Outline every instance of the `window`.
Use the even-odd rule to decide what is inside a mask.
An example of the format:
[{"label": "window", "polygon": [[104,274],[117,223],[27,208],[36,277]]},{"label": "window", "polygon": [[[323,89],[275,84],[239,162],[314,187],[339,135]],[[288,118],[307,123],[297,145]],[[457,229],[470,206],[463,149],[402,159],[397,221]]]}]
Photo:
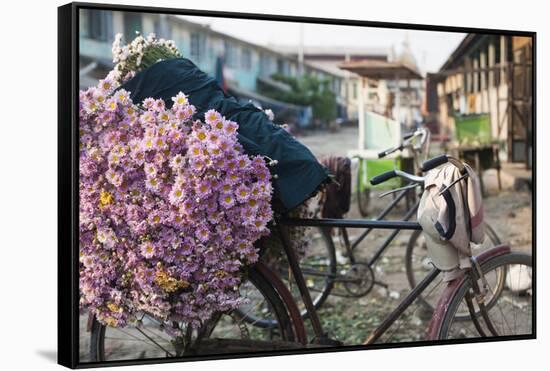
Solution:
[{"label": "window", "polygon": [[260,75],[263,76],[269,76],[271,73],[271,59],[269,55],[265,53],[261,53],[260,56]]},{"label": "window", "polygon": [[110,11],[100,10],[88,10],[88,29],[87,36],[92,39],[100,41],[108,41],[112,34],[112,14]]},{"label": "window", "polygon": [[277,59],[277,73],[281,74],[285,74],[285,61],[281,59]]},{"label": "window", "polygon": [[333,91],[336,95],[340,95],[340,80],[337,78],[333,78],[332,82],[333,86]]},{"label": "window", "polygon": [[234,44],[233,44],[229,41],[224,41],[224,58],[225,62],[228,67],[236,67],[237,65],[237,54],[236,56],[237,49]]},{"label": "window", "polygon": [[141,15],[138,13],[124,12],[124,36],[127,42],[131,41],[136,36],[136,31],[142,33],[142,22]]},{"label": "window", "polygon": [[474,56],[474,61],[475,61],[473,65],[474,67],[474,78],[473,76],[474,82],[473,92],[475,93],[480,92],[481,88],[481,84],[480,61],[480,52],[478,51],[477,50]]},{"label": "window", "polygon": [[200,61],[204,56],[206,42],[205,37],[205,35],[197,32],[195,32],[191,34],[190,45],[190,53],[191,59],[195,60],[196,61]]},{"label": "window", "polygon": [[172,39],[172,28],[168,23],[168,19],[167,21],[166,16],[161,14],[158,19],[157,18],[154,22],[154,31],[155,35],[159,38],[170,39]]},{"label": "window", "polygon": [[248,70],[250,70],[252,66],[252,54],[250,49],[248,48],[244,48],[242,51],[241,61],[241,65],[243,69]]}]

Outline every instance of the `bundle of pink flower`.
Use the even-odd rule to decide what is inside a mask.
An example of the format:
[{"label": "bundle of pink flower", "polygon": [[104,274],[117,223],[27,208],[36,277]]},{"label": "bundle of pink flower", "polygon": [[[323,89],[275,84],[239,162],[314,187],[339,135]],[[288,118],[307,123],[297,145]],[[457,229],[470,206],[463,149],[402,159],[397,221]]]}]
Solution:
[{"label": "bundle of pink flower", "polygon": [[108,78],[80,94],[80,306],[91,310],[102,323],[112,326],[123,326],[135,320],[137,312],[145,312],[162,319],[183,321],[197,327],[215,312],[232,310],[242,303],[238,290],[243,268],[259,258],[253,242],[269,232],[266,224],[272,219],[270,173],[262,157],[247,157],[236,138],[237,124],[226,119],[213,109],[206,113],[204,122],[191,120],[195,110],[183,93],[178,93],[170,110],[162,100],[146,99],[139,108],[133,104],[127,91],[115,89],[115,81]]}]

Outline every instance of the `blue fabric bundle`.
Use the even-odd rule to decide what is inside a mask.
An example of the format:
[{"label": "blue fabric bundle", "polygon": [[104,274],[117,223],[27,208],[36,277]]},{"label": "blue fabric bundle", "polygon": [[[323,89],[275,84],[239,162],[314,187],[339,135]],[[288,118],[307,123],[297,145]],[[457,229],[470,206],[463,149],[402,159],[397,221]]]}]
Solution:
[{"label": "blue fabric bundle", "polygon": [[239,104],[235,98],[225,94],[214,78],[201,71],[194,63],[184,57],[159,62],[139,73],[121,87],[131,92],[131,97],[134,102],[140,102],[147,97],[162,98],[169,108],[173,103],[171,98],[181,91],[187,95],[191,104],[197,108],[195,118],[203,120],[205,111],[214,109],[230,120],[239,123],[238,139],[248,155],[264,155],[279,162],[271,172],[278,175],[273,179],[274,191],[274,207],[283,212],[292,209],[300,204],[317,191],[319,186],[329,180],[327,169],[320,164],[308,148],[301,144],[282,128],[270,121],[265,113],[251,104]]}]

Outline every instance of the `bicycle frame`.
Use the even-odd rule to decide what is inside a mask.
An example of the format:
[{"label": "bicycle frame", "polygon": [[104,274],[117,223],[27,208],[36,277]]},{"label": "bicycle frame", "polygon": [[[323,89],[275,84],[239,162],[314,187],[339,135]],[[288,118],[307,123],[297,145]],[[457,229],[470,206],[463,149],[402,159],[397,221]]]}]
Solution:
[{"label": "bicycle frame", "polygon": [[[398,232],[402,230],[422,230],[419,222],[403,221],[395,221],[339,219],[310,219],[288,218],[278,217],[277,222],[278,230],[281,235],[284,249],[289,263],[290,268],[300,292],[302,300],[308,313],[316,339],[318,344],[332,345],[331,341],[323,330],[316,310],[314,306],[299,265],[298,257],[290,245],[290,241],[284,229],[285,226],[301,226],[306,227],[310,226],[327,227],[380,229],[394,229]],[[386,331],[425,290],[437,277],[442,270],[435,268],[413,289],[409,293],[369,336],[363,345],[372,344],[383,335]],[[492,257],[510,252],[509,246],[501,245],[481,254],[477,259],[480,263]],[[477,281],[476,270],[468,269],[463,277],[470,277],[473,281]],[[456,281],[462,280],[453,280],[446,291],[451,293],[456,287]],[[493,327],[485,312],[483,316],[489,327]],[[477,322],[474,315],[470,309],[473,320]],[[448,293],[441,297],[444,299]],[[433,317],[437,320],[437,315]]]},{"label": "bicycle frame", "polygon": [[[350,243],[346,228],[341,227],[342,235],[343,233],[344,242],[351,264],[355,264],[355,258],[353,254],[353,250],[368,236],[373,229],[378,229],[378,227],[370,227],[363,232],[351,245]],[[404,197],[410,192],[416,192],[415,187],[410,189],[405,189],[399,192],[396,198],[388,205],[376,216],[375,221],[382,221],[385,216],[389,214]],[[395,229],[386,239],[381,246],[377,249],[372,257],[366,262],[369,266],[373,265],[387,248],[400,231],[402,229]],[[402,221],[408,221],[414,214],[417,210],[419,205],[419,200],[417,200],[413,206],[407,211]]]},{"label": "bicycle frame", "polygon": [[[329,227],[383,229],[393,229],[398,232],[401,230],[421,230],[422,228],[418,222],[406,221],[393,221],[350,219],[307,219],[278,217],[276,223],[291,270],[299,290],[303,302],[309,315],[313,330],[318,343],[322,344],[326,344],[331,341],[323,331],[317,312],[315,309],[299,264],[298,258],[295,252],[290,245],[290,241],[285,226],[301,226],[306,227],[310,226]],[[418,285],[418,289],[413,290],[405,299],[399,307],[392,313],[393,315],[382,323],[379,331],[381,335],[424,290],[435,278],[439,272],[437,269],[437,274],[431,274]]]}]

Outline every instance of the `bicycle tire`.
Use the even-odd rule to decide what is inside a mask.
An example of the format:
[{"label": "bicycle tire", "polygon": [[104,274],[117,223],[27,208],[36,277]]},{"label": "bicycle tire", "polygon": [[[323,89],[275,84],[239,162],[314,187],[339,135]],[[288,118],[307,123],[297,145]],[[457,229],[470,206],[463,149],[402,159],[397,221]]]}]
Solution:
[{"label": "bicycle tire", "polygon": [[[281,341],[273,342],[273,349],[269,349],[269,341],[248,341],[244,340],[240,342],[240,351],[248,352],[252,352],[260,350],[266,350],[281,349],[281,346],[287,346],[291,349],[304,346],[298,342],[297,331],[297,326],[301,325],[293,322],[285,304],[269,280],[252,266],[248,271],[248,279],[254,286],[266,299],[277,320],[277,327],[281,337]],[[94,318],[91,328],[90,357],[90,362],[103,362],[107,361],[105,355],[105,338],[106,326],[102,325]],[[213,339],[213,340],[219,340],[225,347],[230,339]],[[198,348],[199,353],[213,354],[204,349]],[[239,339],[234,339],[236,343]],[[205,343],[215,343],[212,341]],[[256,348],[253,347],[256,343]],[[220,354],[225,353],[220,351]]]},{"label": "bicycle tire", "polygon": [[[412,289],[417,286],[418,281],[416,277],[413,265],[414,263],[414,249],[418,246],[416,242],[420,237],[423,231],[419,230],[415,230],[412,234],[408,242],[405,257],[406,275],[410,288]],[[499,237],[492,227],[487,223],[485,223],[485,230],[489,239],[490,239],[493,246],[497,246],[502,243]],[[427,313],[430,316],[434,309],[434,305],[429,302],[420,294],[417,299]],[[464,315],[462,319],[467,319],[469,315]],[[502,289],[499,285],[498,290]]]},{"label": "bicycle tire", "polygon": [[[327,299],[331,292],[334,287],[335,282],[335,278],[337,274],[337,267],[336,252],[334,244],[332,240],[332,228],[320,228],[327,251],[327,256],[329,260],[328,268],[328,272],[326,277],[324,286],[318,295],[311,299],[316,310],[320,309]],[[302,318],[305,319],[309,318],[308,310],[302,309],[301,314]],[[307,280],[307,274],[306,277]]]},{"label": "bicycle tire", "polygon": [[[322,237],[323,244],[325,251],[323,251],[323,256],[328,259],[328,264],[322,273],[317,273],[308,275],[305,265],[305,259],[300,260],[300,267],[306,283],[310,280],[309,276],[316,276],[324,274],[325,278],[322,288],[309,291],[315,291],[317,295],[312,295],[312,302],[315,309],[317,310],[324,304],[331,292],[334,286],[337,273],[336,249],[332,240],[331,228],[323,227],[312,227],[317,229]],[[276,322],[264,320],[258,320],[254,318],[251,318],[247,321],[252,322],[256,321],[257,326],[273,326]],[[302,302],[301,296],[296,285],[292,283],[294,290],[293,295],[295,299],[295,302],[300,303]],[[309,319],[309,314],[305,308],[301,308],[300,313],[303,320]],[[281,271],[278,275],[284,279],[287,287],[291,285],[286,278],[287,276],[286,272]],[[284,267],[285,269],[289,269],[288,267]]]},{"label": "bicycle tire", "polygon": [[362,217],[367,217],[369,214],[368,208],[370,203],[370,188],[366,187],[364,187],[363,191],[361,191],[360,186],[360,178],[358,177],[357,191],[357,196],[358,208],[359,212]]},{"label": "bicycle tire", "polygon": [[[437,333],[436,338],[440,340],[444,340],[449,338],[449,331],[454,319],[456,319],[456,314],[466,294],[472,286],[469,278],[465,278],[452,296],[442,305],[438,305],[439,308],[446,308],[444,313],[433,314],[442,317],[440,329]],[[511,252],[503,255],[496,256],[489,259],[481,264],[482,271],[486,274],[496,269],[508,266],[525,266],[529,268],[528,274],[531,275],[530,269],[532,268],[532,257],[528,254],[516,252]],[[519,334],[515,333],[499,335],[500,336],[519,336],[523,335],[530,336],[533,329],[533,323],[531,318],[531,325],[524,328],[530,328],[531,333],[527,333]],[[509,329],[510,327],[502,308],[498,308],[503,317],[503,321]],[[487,312],[499,304],[494,302],[491,306],[487,305]],[[460,328],[463,332],[466,326],[463,320],[458,320],[461,322]],[[502,299],[502,293],[495,297],[498,302]],[[491,315],[491,321],[495,324],[496,315]],[[475,316],[480,318],[479,312],[475,312]],[[502,300],[505,306],[509,300]],[[532,315],[532,306],[529,314]],[[517,321],[517,316],[513,319]],[[508,291],[514,291],[509,288]]]}]

